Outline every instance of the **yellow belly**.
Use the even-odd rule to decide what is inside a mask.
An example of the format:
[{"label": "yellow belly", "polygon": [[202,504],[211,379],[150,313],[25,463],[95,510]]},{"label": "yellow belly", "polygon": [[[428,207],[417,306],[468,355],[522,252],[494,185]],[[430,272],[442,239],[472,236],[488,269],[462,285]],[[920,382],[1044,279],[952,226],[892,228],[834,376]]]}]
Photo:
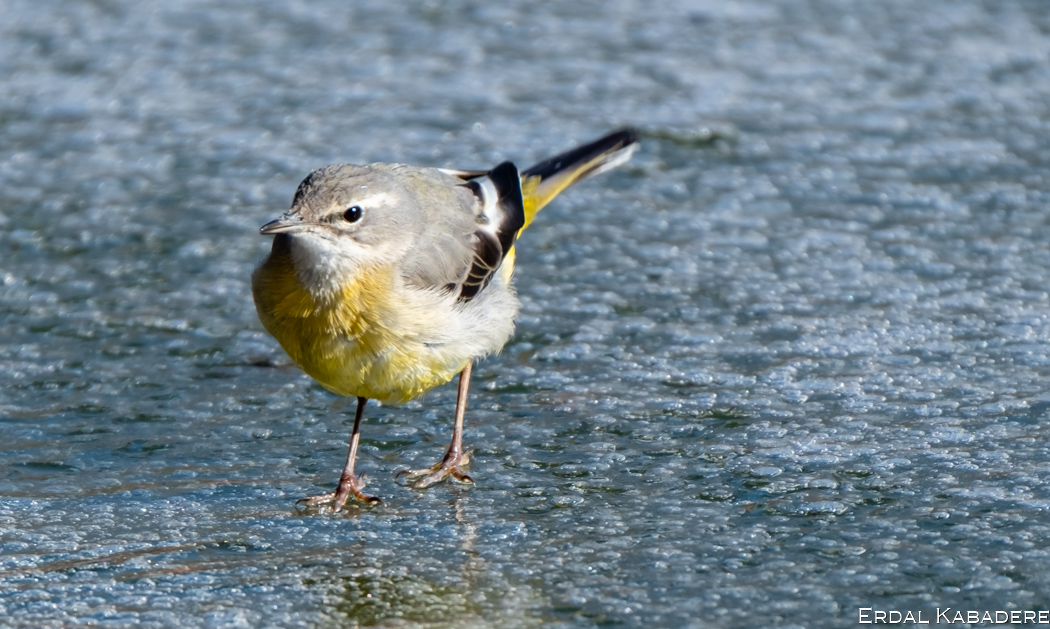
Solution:
[{"label": "yellow belly", "polygon": [[447,382],[469,362],[469,356],[459,360],[434,352],[410,330],[397,329],[397,319],[390,315],[391,304],[389,292],[394,278],[392,269],[378,269],[347,283],[336,298],[320,303],[299,283],[288,247],[281,247],[276,241],[273,251],[253,275],[253,295],[262,324],[278,341],[295,363],[327,389],[344,396],[358,396],[394,404],[403,403],[434,387]]}]

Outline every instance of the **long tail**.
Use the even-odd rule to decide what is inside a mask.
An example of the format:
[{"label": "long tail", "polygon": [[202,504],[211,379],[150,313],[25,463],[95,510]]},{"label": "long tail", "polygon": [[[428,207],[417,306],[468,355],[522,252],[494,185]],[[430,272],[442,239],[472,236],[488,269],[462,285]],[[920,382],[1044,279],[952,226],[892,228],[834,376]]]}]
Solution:
[{"label": "long tail", "polygon": [[581,180],[619,166],[628,161],[638,146],[638,132],[628,128],[613,132],[595,141],[570,150],[538,163],[522,172],[521,176],[525,221],[521,229],[527,228],[538,212],[562,191]]}]

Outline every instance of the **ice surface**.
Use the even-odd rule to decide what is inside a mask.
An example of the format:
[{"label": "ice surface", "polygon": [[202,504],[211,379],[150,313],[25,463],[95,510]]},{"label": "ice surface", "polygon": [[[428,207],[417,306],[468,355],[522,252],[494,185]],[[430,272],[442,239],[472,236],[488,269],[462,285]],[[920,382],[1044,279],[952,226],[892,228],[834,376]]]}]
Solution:
[{"label": "ice surface", "polygon": [[[16,0],[5,4],[0,39],[0,436],[0,625],[19,627],[509,626],[838,627],[853,624],[860,609],[1045,609],[1050,547],[1050,393],[1049,194],[1050,17],[1036,1],[969,2],[435,2],[73,3]],[[326,162],[389,161],[476,169],[510,158],[524,165],[628,122],[644,129],[643,147],[628,166],[577,187],[546,209],[520,241],[516,275],[523,308],[516,335],[501,355],[478,364],[466,423],[476,487],[442,485],[421,493],[394,481],[397,470],[433,464],[448,441],[455,391],[447,386],[401,408],[369,407],[358,464],[386,505],[333,515],[297,512],[295,500],[333,487],[354,412],[295,369],[254,317],[248,276],[269,245],[256,228],[285,209],[300,178]]]}]

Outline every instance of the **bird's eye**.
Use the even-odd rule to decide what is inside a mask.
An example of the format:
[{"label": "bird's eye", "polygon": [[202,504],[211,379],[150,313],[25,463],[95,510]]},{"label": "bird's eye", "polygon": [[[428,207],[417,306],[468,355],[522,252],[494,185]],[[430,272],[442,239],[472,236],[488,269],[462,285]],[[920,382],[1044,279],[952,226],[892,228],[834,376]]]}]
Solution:
[{"label": "bird's eye", "polygon": [[362,217],[363,211],[360,206],[355,205],[350,207],[344,212],[343,217],[347,222],[356,222]]}]

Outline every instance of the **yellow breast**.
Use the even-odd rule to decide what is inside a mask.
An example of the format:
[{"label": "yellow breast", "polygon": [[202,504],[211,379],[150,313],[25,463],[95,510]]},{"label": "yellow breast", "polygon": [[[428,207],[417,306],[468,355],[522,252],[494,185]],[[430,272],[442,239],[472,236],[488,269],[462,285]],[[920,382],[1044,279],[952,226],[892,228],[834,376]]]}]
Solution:
[{"label": "yellow breast", "polygon": [[271,253],[253,275],[253,294],[260,320],[297,365],[326,388],[340,395],[358,396],[395,404],[403,403],[434,387],[447,382],[466,365],[467,360],[453,363],[429,350],[425,341],[409,328],[404,328],[396,313],[397,297],[391,292],[395,281],[394,268],[373,269],[347,281],[335,297],[321,302],[302,286],[296,273],[287,239],[278,237]]}]

